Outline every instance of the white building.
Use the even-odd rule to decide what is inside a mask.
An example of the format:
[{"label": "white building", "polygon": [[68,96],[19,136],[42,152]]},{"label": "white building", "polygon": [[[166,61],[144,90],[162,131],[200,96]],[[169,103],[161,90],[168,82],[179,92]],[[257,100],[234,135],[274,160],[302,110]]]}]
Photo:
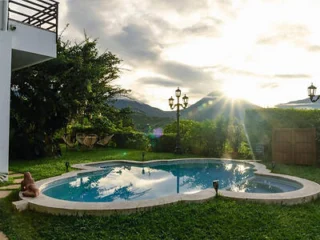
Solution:
[{"label": "white building", "polygon": [[56,46],[58,27],[58,2],[51,0],[0,0],[0,181],[7,178],[9,163],[9,131],[10,109],[10,92],[11,72],[23,68],[49,60],[56,57]]}]

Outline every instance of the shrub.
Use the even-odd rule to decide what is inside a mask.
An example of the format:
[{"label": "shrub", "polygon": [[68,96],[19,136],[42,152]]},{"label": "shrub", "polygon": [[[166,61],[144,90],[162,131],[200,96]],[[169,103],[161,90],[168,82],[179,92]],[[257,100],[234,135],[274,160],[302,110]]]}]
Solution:
[{"label": "shrub", "polygon": [[149,136],[148,135],[151,146],[151,150],[155,152],[172,152],[175,150],[176,142],[176,134],[172,133],[168,133],[166,134],[161,135],[163,136],[157,137],[151,134]]},{"label": "shrub", "polygon": [[252,159],[253,157],[253,156],[252,152],[248,143],[243,141],[243,143],[242,141],[238,150],[239,156],[239,158],[244,159]]},{"label": "shrub", "polygon": [[113,138],[113,142],[114,142],[116,147],[119,148],[127,148],[143,150],[147,150],[149,146],[149,142],[150,144],[148,137],[143,133],[135,132],[132,132],[128,133],[116,133]]},{"label": "shrub", "polygon": [[[181,128],[180,137],[181,135],[181,146],[183,151],[187,151],[191,153],[214,157],[221,157],[224,152],[227,135],[227,131],[228,121],[223,118],[219,118],[215,121],[207,120],[203,122],[199,122],[190,120],[181,120],[180,124]],[[172,134],[176,134],[176,124],[175,122],[165,127],[165,134],[171,133]],[[175,143],[172,145],[175,146]]]}]

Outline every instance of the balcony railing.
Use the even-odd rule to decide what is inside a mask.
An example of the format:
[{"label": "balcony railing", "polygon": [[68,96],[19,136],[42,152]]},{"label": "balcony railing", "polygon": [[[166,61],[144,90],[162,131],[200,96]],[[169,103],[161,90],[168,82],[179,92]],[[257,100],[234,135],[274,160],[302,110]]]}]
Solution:
[{"label": "balcony railing", "polygon": [[58,5],[59,3],[53,0],[9,0],[9,19],[44,29],[57,33],[58,33]]}]

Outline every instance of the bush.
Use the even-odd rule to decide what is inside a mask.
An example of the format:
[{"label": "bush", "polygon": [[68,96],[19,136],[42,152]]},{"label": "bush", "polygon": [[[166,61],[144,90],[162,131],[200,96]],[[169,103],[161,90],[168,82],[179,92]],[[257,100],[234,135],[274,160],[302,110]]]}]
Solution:
[{"label": "bush", "polygon": [[[185,151],[196,154],[213,157],[221,157],[223,154],[225,149],[225,145],[227,138],[227,131],[228,121],[223,118],[219,118],[215,121],[207,120],[203,122],[199,122],[190,120],[181,120],[180,125],[181,146],[183,151]],[[176,122],[175,122],[165,127],[165,134],[172,133],[175,137],[176,131]],[[175,143],[172,144],[175,146]]]},{"label": "bush", "polygon": [[174,152],[176,144],[176,134],[170,133],[166,134],[161,135],[163,136],[157,137],[152,134],[148,135],[151,146],[151,150],[155,152]]},{"label": "bush", "polygon": [[147,150],[149,146],[149,138],[143,133],[129,132],[131,133],[116,133],[112,138],[114,143],[117,148],[127,148],[143,150]]},{"label": "bush", "polygon": [[249,145],[247,142],[241,142],[240,146],[238,150],[239,156],[239,158],[244,159],[252,159],[253,157],[253,155]]}]

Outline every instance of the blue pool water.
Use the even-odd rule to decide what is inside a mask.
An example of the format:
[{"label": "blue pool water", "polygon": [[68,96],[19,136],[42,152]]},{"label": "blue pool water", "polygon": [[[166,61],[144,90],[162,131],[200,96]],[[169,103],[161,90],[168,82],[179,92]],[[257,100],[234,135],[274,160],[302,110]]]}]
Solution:
[{"label": "blue pool water", "polygon": [[289,180],[288,180],[281,178],[270,177],[264,176],[255,176],[255,177],[248,179],[239,184],[235,184],[231,186],[228,190],[239,192],[260,193],[277,193],[294,191],[298,189],[302,188],[302,185],[296,182]]},{"label": "blue pool water", "polygon": [[42,193],[48,196],[58,199],[81,202],[113,202],[137,200],[149,199],[153,199],[179,193],[188,194],[195,193],[208,188],[212,188],[212,184],[213,180],[219,180],[219,189],[224,188],[243,181],[254,176],[253,169],[251,165],[243,163],[216,161],[204,161],[199,160],[195,161],[157,162],[142,165],[138,164],[116,163],[118,164],[98,164],[103,170],[87,173],[79,174],[75,177],[54,182],[45,188]]}]

